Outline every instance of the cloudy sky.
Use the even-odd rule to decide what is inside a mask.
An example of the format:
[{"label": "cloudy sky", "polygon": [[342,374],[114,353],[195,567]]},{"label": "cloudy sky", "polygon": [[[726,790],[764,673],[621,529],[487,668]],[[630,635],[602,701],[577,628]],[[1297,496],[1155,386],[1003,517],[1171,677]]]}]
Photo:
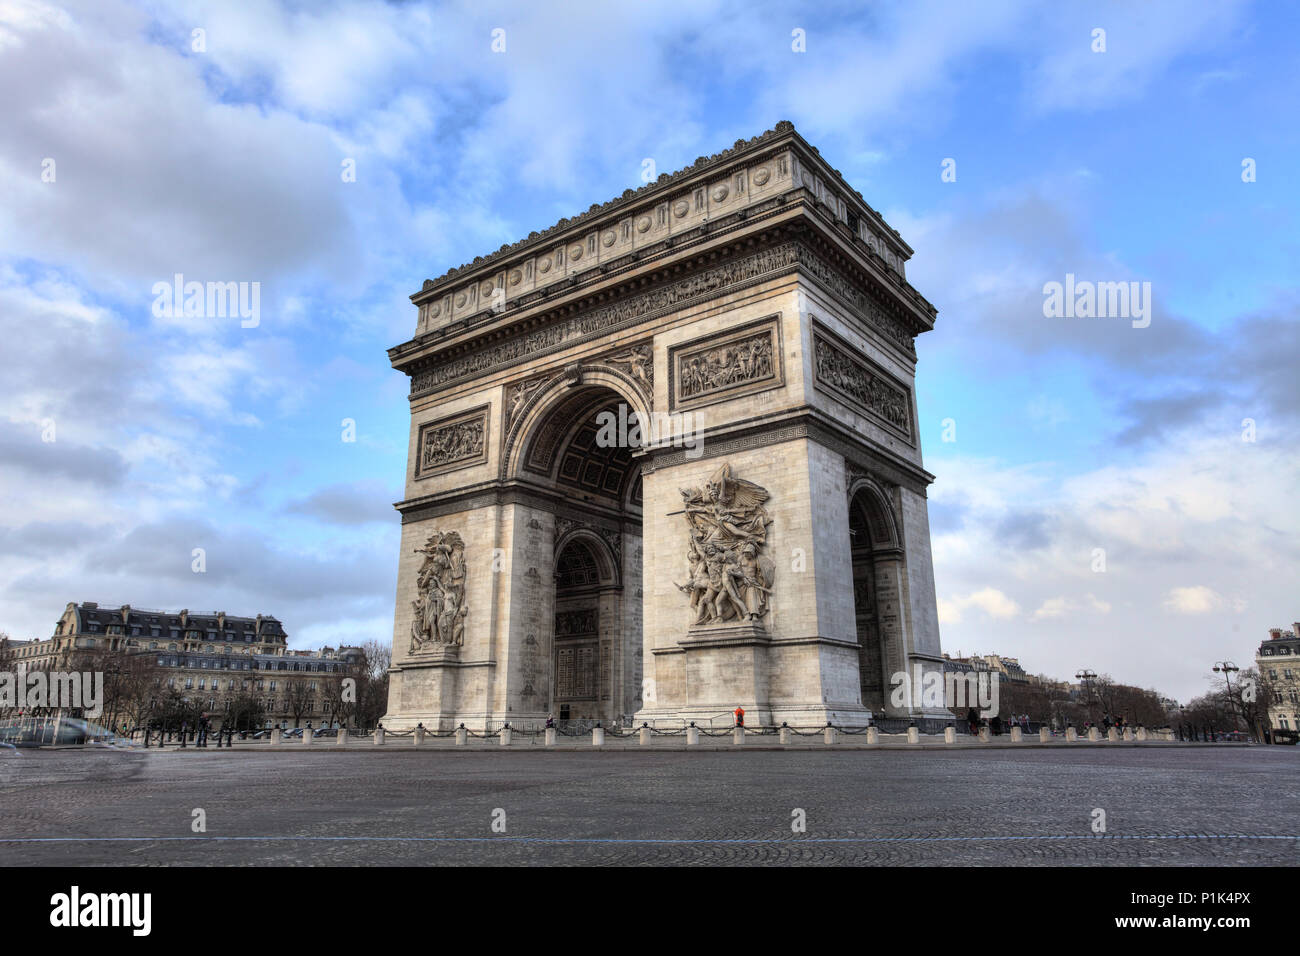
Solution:
[{"label": "cloudy sky", "polygon": [[[918,400],[927,469],[944,649],[1018,655],[1028,670],[1067,677],[1083,666],[1186,699],[1204,691],[1207,668],[1226,656],[1245,666],[1266,629],[1299,618],[1300,256],[1298,10],[1284,2],[790,4],[711,0],[625,4],[226,3],[0,0],[0,620],[13,637],[45,637],[68,600],[280,616],[297,646],[390,637],[407,422],[404,376],[389,369],[384,349],[410,337],[416,315],[407,298],[423,280],[639,185],[644,158],[668,172],[789,119],[916,249],[908,277],[940,309],[937,329],[919,340]],[[1083,280],[1151,282],[1152,320],[1044,317],[1043,286],[1070,273]],[[260,322],[156,315],[154,283],[186,279],[260,283]],[[194,548],[205,549],[206,574],[192,572]],[[342,441],[343,419],[356,421],[356,442]]]}]

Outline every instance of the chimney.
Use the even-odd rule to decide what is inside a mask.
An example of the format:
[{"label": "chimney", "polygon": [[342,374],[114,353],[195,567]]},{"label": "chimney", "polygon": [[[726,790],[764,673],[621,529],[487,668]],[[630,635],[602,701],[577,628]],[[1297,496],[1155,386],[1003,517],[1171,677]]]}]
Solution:
[{"label": "chimney", "polygon": [[1270,628],[1269,630],[1270,640],[1277,640],[1281,638],[1282,632],[1281,628]]}]

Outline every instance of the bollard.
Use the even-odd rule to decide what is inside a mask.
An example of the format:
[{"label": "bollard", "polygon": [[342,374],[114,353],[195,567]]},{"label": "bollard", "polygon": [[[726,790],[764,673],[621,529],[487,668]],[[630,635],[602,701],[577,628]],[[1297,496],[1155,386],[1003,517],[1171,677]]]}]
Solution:
[{"label": "bollard", "polygon": [[874,724],[870,724],[867,729],[866,740],[867,744],[870,745],[879,744],[879,730]]},{"label": "bollard", "polygon": [[272,729],[270,737],[270,742],[271,746],[276,746],[281,743],[282,733],[281,729],[278,726]]},{"label": "bollard", "polygon": [[1128,727],[1124,727],[1122,734],[1122,739],[1126,741],[1130,741],[1134,740],[1134,736],[1132,728]]},{"label": "bollard", "polygon": [[373,739],[373,744],[377,746],[385,745],[385,732],[384,727],[380,726],[375,729]]},{"label": "bollard", "polygon": [[687,746],[697,746],[699,743],[699,730],[692,721],[687,729]]},{"label": "bollard", "polygon": [[1067,725],[1065,738],[1067,742],[1075,742],[1078,738],[1076,729],[1071,725]]},{"label": "bollard", "polygon": [[308,727],[303,730],[302,741],[304,746],[309,745],[313,742],[314,731],[312,728]]},{"label": "bollard", "polygon": [[1041,725],[1039,733],[1039,739],[1041,743],[1046,743],[1050,741],[1051,733],[1049,728]]},{"label": "bollard", "polygon": [[954,744],[956,741],[956,733],[953,725],[950,721],[945,728],[944,734],[945,744]]},{"label": "bollard", "polygon": [[739,746],[743,746],[745,738],[745,728],[742,726],[736,726],[733,730],[733,745]]},{"label": "bollard", "polygon": [[421,721],[421,723],[417,723],[413,736],[413,745],[417,747],[421,746],[423,744],[426,732]]},{"label": "bollard", "polygon": [[1096,742],[1100,740],[1100,730],[1095,726],[1093,726],[1088,729],[1087,739],[1092,742]]},{"label": "bollard", "polygon": [[468,742],[468,730],[462,722],[457,729],[455,741],[457,746],[465,746]]},{"label": "bollard", "polygon": [[553,727],[547,727],[545,730],[545,746],[553,746],[556,744],[557,736],[557,730]]},{"label": "bollard", "polygon": [[1120,739],[1118,729],[1114,727],[1112,727],[1107,730],[1106,737],[1109,742],[1116,742]]},{"label": "bollard", "polygon": [[336,741],[336,746],[344,747],[347,746],[349,733],[347,728],[341,725],[338,729]]},{"label": "bollard", "polygon": [[647,723],[644,722],[639,732],[639,742],[641,746],[648,746],[651,742],[651,731]]},{"label": "bollard", "polygon": [[592,746],[603,746],[605,742],[605,731],[603,727],[598,724],[592,729]]},{"label": "bollard", "polygon": [[512,738],[512,729],[508,723],[503,726],[500,737],[499,744],[501,746],[510,746]]},{"label": "bollard", "polygon": [[981,742],[986,743],[991,742],[991,733],[990,728],[986,725],[984,725],[979,728],[978,737]]},{"label": "bollard", "polygon": [[[827,745],[832,745],[836,744],[837,740],[836,730],[832,724],[828,723],[824,731],[824,743]],[[870,729],[868,735],[870,739]]]},{"label": "bollard", "polygon": [[1012,725],[1011,730],[1011,742],[1016,743],[1022,742],[1023,736],[1022,728],[1018,725]]},{"label": "bollard", "polygon": [[791,744],[791,731],[785,722],[783,722],[779,732],[779,741],[782,746],[787,746]]},{"label": "bollard", "polygon": [[919,744],[919,728],[916,726],[915,721],[911,721],[907,730],[907,742],[910,744]]},{"label": "bollard", "polygon": [[1145,727],[1139,724],[1136,734],[1136,739],[1139,741],[1144,741],[1148,740],[1148,733]]}]

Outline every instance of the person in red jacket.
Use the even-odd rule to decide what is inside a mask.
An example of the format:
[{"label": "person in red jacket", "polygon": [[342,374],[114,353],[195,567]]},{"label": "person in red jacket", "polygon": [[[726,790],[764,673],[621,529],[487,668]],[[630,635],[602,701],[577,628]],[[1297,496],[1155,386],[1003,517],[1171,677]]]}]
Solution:
[{"label": "person in red jacket", "polygon": [[744,711],[742,707],[738,706],[734,712],[736,724],[737,727],[744,727]]}]

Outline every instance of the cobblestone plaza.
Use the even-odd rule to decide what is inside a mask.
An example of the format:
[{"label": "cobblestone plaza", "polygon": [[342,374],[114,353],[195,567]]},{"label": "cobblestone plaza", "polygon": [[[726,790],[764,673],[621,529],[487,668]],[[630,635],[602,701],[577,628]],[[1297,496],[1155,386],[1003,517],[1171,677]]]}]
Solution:
[{"label": "cobblestone plaza", "polygon": [[[1300,847],[1294,749],[1220,746],[1079,747],[938,750],[672,751],[409,750],[215,751],[37,751],[0,753],[0,865],[680,865],[728,863],[911,865],[1291,865]],[[1105,810],[1106,833],[1092,832],[1095,809]],[[197,808],[204,810],[207,833],[191,832]],[[796,810],[806,815],[806,832],[791,832]],[[504,810],[504,833],[492,828]]]}]

